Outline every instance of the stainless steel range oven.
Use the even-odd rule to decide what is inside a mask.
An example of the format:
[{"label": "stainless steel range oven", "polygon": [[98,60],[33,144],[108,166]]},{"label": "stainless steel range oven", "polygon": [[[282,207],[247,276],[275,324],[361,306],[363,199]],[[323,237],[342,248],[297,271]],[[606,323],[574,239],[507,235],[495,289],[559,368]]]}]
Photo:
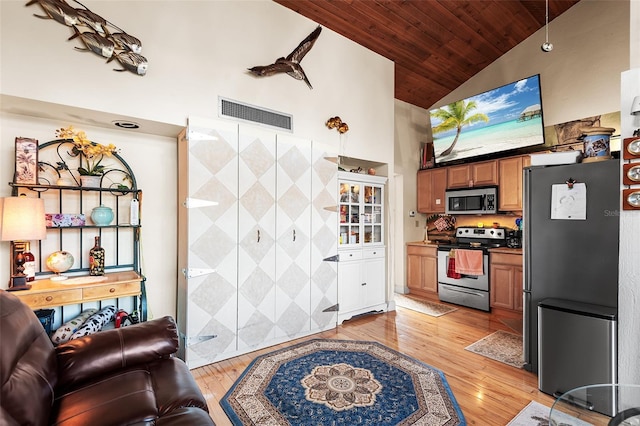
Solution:
[{"label": "stainless steel range oven", "polygon": [[[456,229],[456,241],[451,244],[439,244],[437,257],[438,263],[437,267],[439,300],[481,310],[490,311],[489,262],[489,248],[506,246],[506,230],[502,228],[484,228],[462,227]],[[454,250],[469,250],[482,251],[482,273],[472,275],[455,273],[451,270],[450,255]]]}]

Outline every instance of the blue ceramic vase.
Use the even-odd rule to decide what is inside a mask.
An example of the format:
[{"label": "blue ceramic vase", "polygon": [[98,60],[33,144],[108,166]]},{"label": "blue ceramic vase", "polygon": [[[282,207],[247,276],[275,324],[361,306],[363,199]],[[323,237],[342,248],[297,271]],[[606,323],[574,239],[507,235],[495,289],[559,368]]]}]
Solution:
[{"label": "blue ceramic vase", "polygon": [[106,226],[110,224],[113,220],[114,216],[112,209],[103,205],[98,206],[93,209],[91,214],[91,218],[94,224],[98,226]]}]

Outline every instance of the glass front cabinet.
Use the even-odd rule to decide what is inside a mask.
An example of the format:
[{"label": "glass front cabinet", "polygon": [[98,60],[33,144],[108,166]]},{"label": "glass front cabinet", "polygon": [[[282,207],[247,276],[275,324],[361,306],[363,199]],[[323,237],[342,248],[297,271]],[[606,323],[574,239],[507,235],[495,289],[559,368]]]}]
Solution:
[{"label": "glass front cabinet", "polygon": [[384,244],[384,188],[387,178],[339,171],[339,216],[338,251],[339,255],[338,270],[338,322],[340,323],[354,316],[373,311],[386,311],[387,290],[386,269],[386,252]]},{"label": "glass front cabinet", "polygon": [[344,172],[340,172],[339,177],[339,248],[354,248],[378,245],[384,245],[384,212],[383,208],[384,196],[384,185],[387,177],[382,177]]}]

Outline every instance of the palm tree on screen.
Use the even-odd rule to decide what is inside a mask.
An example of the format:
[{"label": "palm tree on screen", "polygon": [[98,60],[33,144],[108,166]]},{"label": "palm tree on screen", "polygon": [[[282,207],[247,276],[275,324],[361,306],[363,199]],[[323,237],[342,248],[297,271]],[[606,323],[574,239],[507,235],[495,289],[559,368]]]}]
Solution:
[{"label": "palm tree on screen", "polygon": [[475,101],[466,101],[462,100],[450,104],[431,113],[431,116],[443,121],[433,128],[433,133],[440,133],[451,130],[456,129],[456,134],[454,139],[450,146],[439,155],[444,156],[449,155],[453,150],[458,140],[464,126],[480,121],[489,122],[488,116],[483,113],[477,113],[470,115],[471,111],[475,109],[477,106]]}]

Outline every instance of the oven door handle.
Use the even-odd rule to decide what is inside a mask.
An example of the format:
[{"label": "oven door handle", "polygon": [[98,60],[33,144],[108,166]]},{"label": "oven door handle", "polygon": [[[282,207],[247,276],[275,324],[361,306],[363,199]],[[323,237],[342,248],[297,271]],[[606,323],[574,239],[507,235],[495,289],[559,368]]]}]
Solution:
[{"label": "oven door handle", "polygon": [[447,289],[448,291],[457,292],[474,296],[480,297],[484,297],[484,293],[478,292],[462,289],[456,289],[449,287]]},{"label": "oven door handle", "polygon": [[479,276],[475,275],[471,275],[461,274],[461,278],[467,279],[471,279],[478,280],[479,278]]}]

